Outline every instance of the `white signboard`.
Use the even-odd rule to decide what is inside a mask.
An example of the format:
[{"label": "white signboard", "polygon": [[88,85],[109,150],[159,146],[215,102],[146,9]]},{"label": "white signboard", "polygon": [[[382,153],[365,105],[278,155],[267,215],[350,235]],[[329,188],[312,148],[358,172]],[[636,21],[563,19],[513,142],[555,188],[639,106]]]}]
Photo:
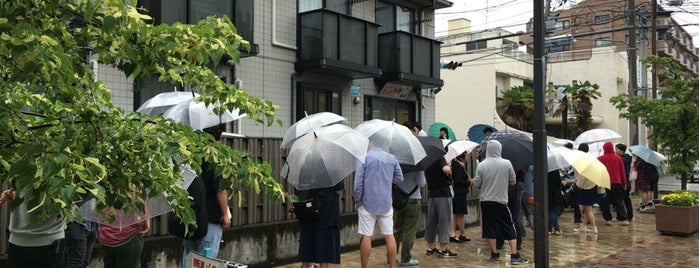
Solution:
[{"label": "white signboard", "polygon": [[410,93],[412,89],[412,87],[403,85],[390,83],[386,83],[383,87],[379,93],[379,96],[386,97],[401,99],[406,99]]},{"label": "white signboard", "polygon": [[212,258],[207,257],[194,251],[190,251],[187,256],[186,261],[186,267],[189,268],[247,268],[248,266],[246,265],[218,259]]}]

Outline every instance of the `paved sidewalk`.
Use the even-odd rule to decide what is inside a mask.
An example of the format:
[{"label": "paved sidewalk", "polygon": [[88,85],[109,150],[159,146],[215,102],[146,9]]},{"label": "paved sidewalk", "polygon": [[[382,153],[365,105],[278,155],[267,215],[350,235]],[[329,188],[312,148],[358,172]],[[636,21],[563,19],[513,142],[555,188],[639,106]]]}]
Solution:
[{"label": "paved sidewalk", "polygon": [[[686,237],[664,236],[655,231],[655,215],[651,209],[646,213],[636,212],[630,226],[622,226],[616,221],[610,226],[605,226],[599,210],[595,209],[597,222],[602,222],[599,226],[599,234],[573,232],[572,210],[568,209],[559,220],[563,232],[562,236],[549,236],[549,267],[658,267],[662,266],[695,267],[699,261],[699,233]],[[426,243],[423,238],[418,238],[413,249],[413,257],[419,259],[421,267],[509,267],[509,250],[505,249],[501,252],[501,262],[497,264],[488,262],[489,252],[486,240],[480,238],[480,226],[473,226],[466,230],[473,241],[460,244],[451,243],[448,247],[459,255],[454,258],[443,259],[425,255]],[[370,267],[387,267],[385,251],[385,246],[373,246],[371,254]],[[329,267],[360,267],[359,250],[342,253],[341,264]],[[534,252],[533,247],[533,230],[526,229],[529,238],[525,239],[521,255],[530,260],[529,266],[533,267]],[[288,268],[298,268],[300,264],[294,263],[277,267]],[[666,182],[664,178],[661,185],[670,186],[671,181]],[[639,203],[637,199],[633,203]]]}]

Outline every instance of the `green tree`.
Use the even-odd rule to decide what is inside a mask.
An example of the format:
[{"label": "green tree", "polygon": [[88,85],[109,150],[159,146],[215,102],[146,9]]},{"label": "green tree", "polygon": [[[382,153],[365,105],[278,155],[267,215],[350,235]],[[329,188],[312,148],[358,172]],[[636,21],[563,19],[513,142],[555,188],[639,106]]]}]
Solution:
[{"label": "green tree", "polygon": [[16,198],[13,207],[25,201],[35,221],[53,213],[69,220],[76,211],[76,204],[92,194],[96,197],[100,211],[108,207],[127,210],[143,210],[142,200],[165,193],[170,201],[176,202],[175,213],[187,223],[194,224],[193,212],[187,204],[187,192],[178,185],[181,165],[187,164],[200,173],[202,160],[214,163],[218,174],[223,174],[223,185],[241,202],[241,191],[251,190],[263,193],[272,198],[283,198],[287,195],[272,176],[270,164],[259,162],[245,151],[234,150],[197,131],[164,118],[124,112],[113,105],[108,87],[95,79],[95,75],[85,63],[86,49],[97,55],[100,64],[113,66],[138,81],[145,77],[157,77],[161,82],[177,84],[189,83],[202,94],[198,101],[216,105],[216,111],[239,109],[250,118],[264,124],[281,123],[273,117],[277,107],[270,102],[250,95],[241,89],[221,81],[211,69],[225,58],[239,64],[239,47],[249,48],[249,43],[241,38],[228,18],[209,17],[193,25],[152,25],[149,17],[135,9],[136,1],[111,0],[97,1],[63,0],[5,0],[0,7],[0,106],[0,180],[17,190],[34,193],[25,199]]},{"label": "green tree", "polygon": [[524,86],[512,86],[509,90],[501,91],[502,96],[497,97],[497,110],[506,124],[514,127],[520,130],[531,132],[533,127],[533,91],[531,88]]},{"label": "green tree", "polygon": [[601,96],[598,85],[590,83],[588,80],[583,83],[565,86],[564,92],[570,96],[570,105],[569,109],[572,108],[575,116],[575,124],[573,128],[574,136],[576,136],[583,132],[592,128],[592,117],[591,113],[593,106],[591,100],[596,99]]},{"label": "green tree", "polygon": [[661,87],[659,93],[662,97],[658,99],[647,99],[640,96],[631,96],[627,94],[621,94],[610,99],[617,109],[622,111],[621,116],[625,118],[639,117],[642,123],[651,128],[650,137],[654,139],[658,145],[670,149],[670,154],[668,158],[669,172],[679,174],[682,182],[681,189],[687,190],[687,181],[691,175],[694,164],[699,158],[699,112],[697,105],[699,101],[699,78],[693,77],[682,71],[681,67],[671,58],[651,56],[643,59],[644,63],[649,65],[658,72]]}]

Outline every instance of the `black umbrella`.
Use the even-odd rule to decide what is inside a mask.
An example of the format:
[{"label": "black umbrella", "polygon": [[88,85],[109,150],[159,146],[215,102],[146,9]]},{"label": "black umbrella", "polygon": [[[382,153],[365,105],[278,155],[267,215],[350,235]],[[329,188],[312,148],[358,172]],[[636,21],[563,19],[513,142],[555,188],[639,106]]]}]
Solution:
[{"label": "black umbrella", "polygon": [[423,158],[418,164],[414,165],[401,164],[400,166],[404,173],[406,173],[425,170],[428,167],[433,163],[440,158],[443,158],[446,153],[445,147],[443,145],[441,140],[434,137],[424,136],[417,137],[424,149],[426,153],[426,157]]},{"label": "black umbrella", "polygon": [[521,132],[510,130],[501,130],[493,133],[484,139],[481,145],[483,149],[482,154],[484,156],[487,142],[491,140],[498,140],[502,145],[502,152],[501,154],[502,158],[508,159],[512,164],[515,171],[520,170],[526,170],[529,166],[533,164],[533,140]]}]

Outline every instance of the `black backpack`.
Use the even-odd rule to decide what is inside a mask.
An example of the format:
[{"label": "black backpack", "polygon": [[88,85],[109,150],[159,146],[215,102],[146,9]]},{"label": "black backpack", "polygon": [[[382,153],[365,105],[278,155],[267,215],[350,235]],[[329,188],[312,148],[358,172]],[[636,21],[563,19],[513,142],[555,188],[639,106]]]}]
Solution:
[{"label": "black backpack", "polygon": [[176,217],[174,212],[170,212],[168,216],[168,228],[169,234],[188,240],[199,240],[207,234],[208,230],[208,222],[206,192],[206,188],[203,179],[196,177],[187,190],[192,199],[190,202],[191,207],[195,212],[197,228],[190,226],[188,234],[185,234],[185,224],[180,219]]},{"label": "black backpack", "polygon": [[646,163],[645,180],[651,185],[657,184],[659,180],[659,174],[655,166],[651,164]]}]

